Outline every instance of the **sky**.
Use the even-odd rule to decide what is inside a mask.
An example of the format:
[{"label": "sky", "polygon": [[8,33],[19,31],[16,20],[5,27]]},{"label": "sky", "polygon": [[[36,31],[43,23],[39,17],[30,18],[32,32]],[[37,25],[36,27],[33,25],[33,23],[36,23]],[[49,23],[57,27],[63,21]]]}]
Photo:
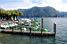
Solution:
[{"label": "sky", "polygon": [[7,9],[27,9],[35,6],[42,7],[50,6],[54,8],[59,11],[67,11],[67,0],[0,0],[0,8]]}]

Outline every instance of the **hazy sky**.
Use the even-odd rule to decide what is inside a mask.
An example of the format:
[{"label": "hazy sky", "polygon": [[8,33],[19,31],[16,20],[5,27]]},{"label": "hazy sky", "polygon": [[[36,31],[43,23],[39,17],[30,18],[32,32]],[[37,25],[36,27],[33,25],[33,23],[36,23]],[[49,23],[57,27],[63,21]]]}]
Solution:
[{"label": "hazy sky", "polygon": [[62,11],[67,11],[67,0],[0,0],[0,8],[9,9],[19,9],[20,8],[24,9],[27,8],[25,9],[33,7],[34,6],[42,7],[49,6],[53,7],[57,10]]}]

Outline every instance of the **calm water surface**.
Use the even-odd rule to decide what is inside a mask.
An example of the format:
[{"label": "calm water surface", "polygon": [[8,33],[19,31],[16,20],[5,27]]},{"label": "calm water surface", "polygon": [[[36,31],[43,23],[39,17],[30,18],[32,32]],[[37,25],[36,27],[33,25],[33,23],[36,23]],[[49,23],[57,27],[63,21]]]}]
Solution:
[{"label": "calm water surface", "polygon": [[56,37],[44,37],[40,38],[42,37],[38,37],[32,36],[30,39],[30,36],[19,35],[5,34],[0,33],[0,44],[67,44],[67,18],[44,18],[44,25],[43,23],[44,27],[44,28],[48,28],[50,30],[48,31],[53,31],[53,23],[56,23],[57,27],[57,32]]}]

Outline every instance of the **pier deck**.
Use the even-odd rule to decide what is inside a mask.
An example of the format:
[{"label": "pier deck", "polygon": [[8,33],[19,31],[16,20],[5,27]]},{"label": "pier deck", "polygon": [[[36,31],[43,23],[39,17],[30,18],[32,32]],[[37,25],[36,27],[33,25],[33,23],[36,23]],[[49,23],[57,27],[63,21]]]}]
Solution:
[{"label": "pier deck", "polygon": [[21,34],[30,35],[41,36],[41,35],[44,36],[54,36],[56,34],[53,32],[42,32],[41,34],[41,31],[33,31],[29,32],[31,31],[25,31],[15,30],[11,31],[13,30],[4,30],[6,31],[2,31],[2,33],[6,33],[13,34]]}]

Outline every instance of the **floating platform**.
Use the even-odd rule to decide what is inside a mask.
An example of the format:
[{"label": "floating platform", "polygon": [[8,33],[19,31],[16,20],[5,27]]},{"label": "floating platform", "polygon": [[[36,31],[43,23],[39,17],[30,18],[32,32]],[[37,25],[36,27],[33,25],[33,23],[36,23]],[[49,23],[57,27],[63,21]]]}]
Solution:
[{"label": "floating platform", "polygon": [[15,34],[23,35],[27,35],[31,36],[29,35],[34,36],[55,36],[55,33],[53,32],[42,32],[41,34],[41,31],[30,31],[32,32],[28,31],[22,31],[22,32],[18,30],[16,31],[7,30],[5,31],[1,31],[1,33]]}]

